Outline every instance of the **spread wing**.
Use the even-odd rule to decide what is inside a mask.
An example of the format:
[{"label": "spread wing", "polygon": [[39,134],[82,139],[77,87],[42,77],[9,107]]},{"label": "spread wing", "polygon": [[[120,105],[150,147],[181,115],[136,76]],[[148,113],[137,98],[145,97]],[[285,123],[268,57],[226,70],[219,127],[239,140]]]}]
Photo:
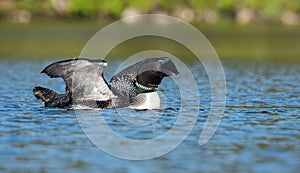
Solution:
[{"label": "spread wing", "polygon": [[52,78],[62,77],[66,85],[66,92],[71,93],[74,100],[93,100],[104,101],[109,100],[115,97],[109,88],[103,76],[103,70],[107,65],[106,61],[98,59],[97,60],[91,59],[80,58],[71,59],[57,62],[56,62],[48,66],[41,72],[46,74]]}]

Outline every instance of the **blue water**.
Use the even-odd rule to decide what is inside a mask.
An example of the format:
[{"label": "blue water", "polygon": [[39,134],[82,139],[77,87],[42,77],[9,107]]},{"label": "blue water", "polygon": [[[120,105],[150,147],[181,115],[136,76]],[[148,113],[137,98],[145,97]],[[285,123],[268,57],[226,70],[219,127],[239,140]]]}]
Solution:
[{"label": "blue water", "polygon": [[[78,123],[75,111],[50,108],[44,108],[41,102],[37,101],[32,94],[32,88],[36,85],[46,86],[58,91],[64,91],[63,81],[56,79],[51,79],[38,73],[51,61],[2,61],[0,67],[0,172],[137,172],[241,172],[299,172],[300,165],[300,63],[281,63],[258,61],[250,61],[224,60],[223,63],[227,81],[227,101],[224,115],[216,133],[208,143],[203,146],[198,145],[199,136],[209,112],[210,100],[210,86],[206,75],[199,63],[190,63],[189,68],[194,71],[194,76],[198,84],[201,104],[197,121],[192,131],[185,141],[174,150],[162,156],[153,159],[141,161],[132,161],[117,158],[106,153],[95,146],[86,136]],[[166,79],[160,87],[160,93],[163,97],[162,102],[162,109],[154,112],[160,115],[160,119],[149,126],[136,128],[115,115],[118,111],[124,114],[145,115],[152,111],[116,110],[104,110],[100,111],[111,128],[125,136],[138,139],[148,139],[162,134],[169,130],[175,122],[180,109],[179,96],[172,80]],[[110,63],[110,68],[116,68],[118,63]],[[149,152],[154,151],[157,146],[148,148]],[[191,107],[196,104],[191,102]]]}]

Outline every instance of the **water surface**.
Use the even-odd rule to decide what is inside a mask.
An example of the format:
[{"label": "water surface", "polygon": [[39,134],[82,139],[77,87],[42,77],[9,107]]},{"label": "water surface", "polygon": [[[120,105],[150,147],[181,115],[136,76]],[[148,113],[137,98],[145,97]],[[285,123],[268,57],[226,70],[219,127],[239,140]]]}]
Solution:
[{"label": "water surface", "polygon": [[[251,61],[223,60],[227,81],[227,105],[223,119],[213,138],[204,146],[197,145],[199,136],[209,112],[210,100],[210,85],[204,70],[198,62],[188,66],[192,71],[199,86],[200,100],[201,106],[199,110],[199,116],[193,130],[186,140],[174,150],[167,154],[154,159],[142,161],[131,161],[119,159],[109,155],[96,147],[84,134],[76,118],[76,112],[62,109],[44,108],[42,104],[33,97],[31,90],[36,85],[46,86],[58,91],[64,91],[64,86],[61,80],[51,79],[38,73],[51,61],[13,61],[2,60],[0,67],[0,166],[0,172],[154,172],[279,172],[298,172],[300,168],[300,86],[300,65],[296,63],[277,63],[262,61]],[[155,112],[161,119],[149,126],[135,128],[116,115],[117,110],[101,110],[101,116],[104,116],[110,127],[125,136],[138,139],[147,139],[163,134],[172,127],[180,110],[180,97],[172,80],[166,79],[158,89],[163,97],[162,109]],[[120,110],[124,114],[148,114],[152,111]],[[116,68],[119,61],[109,63],[111,68]],[[158,146],[149,149],[149,153]],[[190,103],[191,107],[198,103]]]}]

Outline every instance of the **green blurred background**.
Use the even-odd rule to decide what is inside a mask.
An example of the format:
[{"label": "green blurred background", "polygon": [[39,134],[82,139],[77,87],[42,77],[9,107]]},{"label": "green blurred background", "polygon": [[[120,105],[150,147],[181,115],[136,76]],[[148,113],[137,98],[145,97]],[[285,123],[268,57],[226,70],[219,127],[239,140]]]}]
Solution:
[{"label": "green blurred background", "polygon": [[[122,18],[140,14],[163,14],[173,16],[184,20],[190,23],[199,29],[210,41],[221,58],[258,59],[293,61],[299,61],[300,49],[300,0],[294,0],[183,0],[89,0],[0,0],[0,58],[5,59],[30,59],[63,58],[78,56],[85,43],[98,31],[106,25],[117,20]],[[118,51],[113,52],[112,56],[124,58],[137,50],[142,50],[141,45],[146,49],[164,48],[167,50],[172,48],[178,50],[178,54],[184,57],[189,57],[189,52],[183,49],[174,48],[178,45],[169,41],[155,38],[144,38],[144,42],[140,44],[132,42],[120,47]],[[159,44],[151,45],[147,45],[151,39]]]}]

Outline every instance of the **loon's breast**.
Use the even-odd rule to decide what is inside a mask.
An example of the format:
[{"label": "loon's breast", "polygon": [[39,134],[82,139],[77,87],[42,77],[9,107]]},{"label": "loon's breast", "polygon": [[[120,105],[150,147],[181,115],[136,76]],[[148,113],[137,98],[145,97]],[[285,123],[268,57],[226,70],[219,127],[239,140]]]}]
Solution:
[{"label": "loon's breast", "polygon": [[160,98],[157,92],[150,92],[148,93],[141,93],[139,94],[135,97],[133,102],[131,106],[130,106],[127,108],[133,109],[137,109],[141,110],[146,109],[160,109]]}]

